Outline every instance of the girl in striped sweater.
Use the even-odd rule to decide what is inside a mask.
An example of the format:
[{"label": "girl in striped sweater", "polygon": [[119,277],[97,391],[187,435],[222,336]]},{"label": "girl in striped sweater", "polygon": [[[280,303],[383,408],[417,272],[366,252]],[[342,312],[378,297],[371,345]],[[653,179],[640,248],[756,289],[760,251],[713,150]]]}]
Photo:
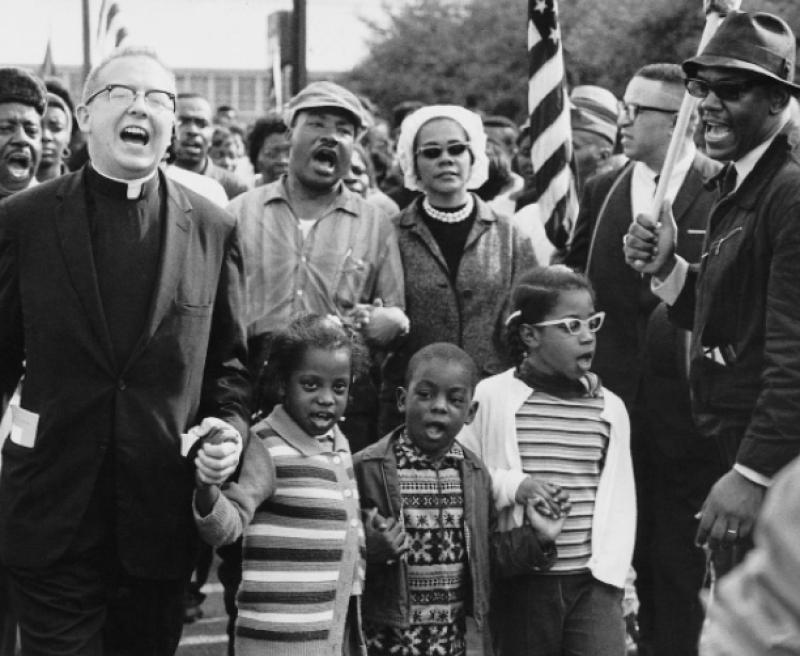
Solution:
[{"label": "girl in striped sweater", "polygon": [[238,612],[235,648],[237,656],[269,654],[273,656],[351,655],[364,653],[358,606],[364,576],[364,537],[349,445],[337,425],[345,409],[351,380],[363,368],[364,352],[356,334],[346,329],[336,317],[311,315],[295,320],[287,330],[274,336],[265,379],[276,383],[283,403],[253,428],[243,458],[238,482],[219,487],[208,482],[215,480],[215,462],[201,449],[197,457],[197,486],[194,503],[196,524],[204,540],[213,545],[229,544],[244,533],[242,582],[237,597]]},{"label": "girl in striped sweater", "polygon": [[502,655],[549,656],[620,656],[625,653],[625,632],[622,610],[623,589],[631,560],[635,527],[635,496],[629,445],[629,420],[621,399],[601,385],[597,376],[590,371],[597,333],[605,315],[595,311],[593,290],[586,278],[561,265],[534,269],[523,276],[512,293],[513,310],[507,322],[509,341],[520,365],[481,382],[476,389],[477,414],[464,443],[478,453],[491,472],[495,502],[501,511],[500,528],[508,529],[521,524],[525,502],[547,499],[553,504],[560,494],[568,493],[572,508],[556,541],[558,555],[550,571],[515,577],[502,587],[495,601],[496,632],[500,639]]}]

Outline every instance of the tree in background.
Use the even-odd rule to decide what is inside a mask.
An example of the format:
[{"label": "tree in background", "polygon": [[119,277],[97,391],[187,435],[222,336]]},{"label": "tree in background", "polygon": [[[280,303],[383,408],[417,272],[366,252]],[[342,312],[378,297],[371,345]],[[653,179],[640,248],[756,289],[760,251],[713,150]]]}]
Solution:
[{"label": "tree in background", "polygon": [[504,0],[500,2],[467,2],[455,0],[415,0],[394,12],[387,26],[370,25],[373,34],[369,47],[369,54],[343,81],[387,108],[405,100],[415,99],[427,103],[445,102],[463,104],[471,97],[485,109],[493,108],[497,103],[513,101],[517,104],[514,113],[524,113],[526,70],[526,33],[524,23],[526,0]]},{"label": "tree in background", "polygon": [[[391,18],[384,27],[373,23],[368,56],[342,79],[343,83],[375,100],[385,111],[403,100],[417,99],[425,103],[452,103],[470,105],[491,114],[500,113],[520,122],[525,119],[527,99],[527,0],[414,0],[390,13]],[[572,84],[600,84],[620,95],[631,76],[640,66],[657,61],[681,61],[695,53],[704,22],[700,0],[563,0],[559,3],[568,75]],[[800,35],[800,2],[796,0],[743,0],[743,10],[768,11],[782,16]]]}]

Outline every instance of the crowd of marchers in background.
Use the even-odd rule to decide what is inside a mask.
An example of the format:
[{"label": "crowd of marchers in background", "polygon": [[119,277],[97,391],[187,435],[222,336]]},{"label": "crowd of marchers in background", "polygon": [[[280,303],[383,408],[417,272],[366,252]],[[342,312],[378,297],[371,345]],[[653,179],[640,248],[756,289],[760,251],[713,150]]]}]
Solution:
[{"label": "crowd of marchers in background", "polygon": [[[596,85],[569,90],[574,178],[580,209],[566,242],[551,243],[551,217],[541,215],[530,155],[532,128],[454,99],[432,106],[411,99],[387,111],[332,81],[311,82],[274,113],[242,126],[232,106],[213,108],[202,94],[177,92],[173,73],[146,46],[120,48],[92,69],[77,100],[60,84],[15,67],[0,70],[0,655],[173,655],[185,624],[202,617],[205,588],[216,550],[228,618],[229,654],[648,656],[796,653],[800,650],[797,508],[800,400],[800,149],[794,36],[785,22],[772,14],[733,12],[695,58],[643,65],[619,97]],[[687,122],[678,121],[686,93],[698,101]]]}]

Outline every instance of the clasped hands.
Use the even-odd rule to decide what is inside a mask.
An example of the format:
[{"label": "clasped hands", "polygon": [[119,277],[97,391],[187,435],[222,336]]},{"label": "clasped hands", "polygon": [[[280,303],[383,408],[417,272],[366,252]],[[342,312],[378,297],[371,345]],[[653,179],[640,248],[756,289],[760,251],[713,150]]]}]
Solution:
[{"label": "clasped hands", "polygon": [[561,531],[565,520],[571,509],[571,504],[568,494],[559,486],[546,481],[541,481],[528,474],[518,487],[515,496],[516,503],[524,506],[526,515],[536,534],[541,538],[553,541]]},{"label": "clasped hands", "polygon": [[189,430],[195,433],[202,441],[195,458],[196,473],[195,477],[198,485],[208,486],[215,485],[219,486],[227,480],[235,471],[242,453],[242,437],[235,428],[223,420],[213,417],[207,417],[198,425]]},{"label": "clasped hands", "polygon": [[367,562],[371,563],[391,565],[401,559],[409,547],[407,534],[403,530],[401,523],[392,517],[386,518],[380,515],[377,508],[372,508],[364,512],[364,525],[367,555]]},{"label": "clasped hands", "polygon": [[388,344],[397,337],[407,334],[409,329],[409,319],[400,307],[385,307],[381,298],[377,298],[370,304],[361,303],[356,305],[350,314],[350,319],[354,327],[362,333],[365,339],[380,345]]}]

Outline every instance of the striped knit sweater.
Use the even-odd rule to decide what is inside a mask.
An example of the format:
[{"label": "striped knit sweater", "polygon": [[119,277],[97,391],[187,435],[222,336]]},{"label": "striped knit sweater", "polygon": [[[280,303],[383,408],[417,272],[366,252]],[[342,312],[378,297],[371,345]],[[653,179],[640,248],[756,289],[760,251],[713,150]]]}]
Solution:
[{"label": "striped knit sweater", "polygon": [[236,631],[236,655],[340,655],[349,601],[352,594],[360,594],[364,570],[364,536],[360,518],[358,495],[347,441],[339,430],[335,430],[333,452],[300,429],[280,405],[266,419],[254,427],[244,456],[239,482],[228,485],[207,517],[195,517],[202,537],[213,546],[232,542],[244,531],[242,582],[237,599],[239,610]]},{"label": "striped knit sweater", "polygon": [[601,390],[576,398],[563,398],[535,388],[529,397],[516,413],[517,439],[523,472],[559,485],[569,494],[572,508],[556,541],[558,557],[553,566],[545,575],[585,570],[591,557],[591,531],[595,508],[595,501],[610,434],[610,426],[602,417],[604,402]]}]

